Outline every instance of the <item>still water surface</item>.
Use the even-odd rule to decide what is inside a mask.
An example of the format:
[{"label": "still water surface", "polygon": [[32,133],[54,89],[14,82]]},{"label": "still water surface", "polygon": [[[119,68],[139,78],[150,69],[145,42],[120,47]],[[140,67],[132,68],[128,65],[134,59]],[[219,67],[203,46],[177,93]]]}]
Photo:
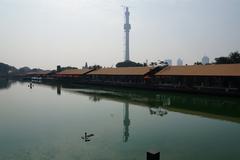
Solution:
[{"label": "still water surface", "polygon": [[[161,151],[161,160],[224,160],[228,159],[235,160],[239,160],[240,156],[240,101],[236,98],[213,97],[196,95],[192,95],[131,90],[115,89],[105,88],[81,87],[74,89],[70,86],[35,84],[31,90],[28,83],[12,82],[1,81],[0,88],[0,160],[145,160],[146,151]],[[81,137],[86,132],[93,135],[86,143]]]}]

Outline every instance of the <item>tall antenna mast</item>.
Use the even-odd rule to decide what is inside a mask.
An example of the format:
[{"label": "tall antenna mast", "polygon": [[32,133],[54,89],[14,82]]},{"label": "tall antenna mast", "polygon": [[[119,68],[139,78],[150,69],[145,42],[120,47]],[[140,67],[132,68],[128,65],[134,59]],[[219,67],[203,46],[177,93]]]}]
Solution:
[{"label": "tall antenna mast", "polygon": [[129,18],[130,14],[129,9],[127,6],[125,9],[125,22],[124,26],[125,36],[125,61],[129,61],[130,60],[129,49],[129,34],[131,27],[131,25],[129,23]]}]

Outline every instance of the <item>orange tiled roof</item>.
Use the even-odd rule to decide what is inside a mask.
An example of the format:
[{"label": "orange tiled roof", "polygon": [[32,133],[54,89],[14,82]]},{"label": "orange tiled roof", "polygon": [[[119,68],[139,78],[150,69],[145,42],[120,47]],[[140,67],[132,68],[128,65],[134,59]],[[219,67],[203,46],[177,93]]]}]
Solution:
[{"label": "orange tiled roof", "polygon": [[25,75],[46,75],[50,73],[52,71],[38,71],[34,72],[29,72]]},{"label": "orange tiled roof", "polygon": [[163,69],[154,75],[158,76],[169,75],[188,76],[240,76],[240,64],[219,64],[217,65],[214,64],[210,65],[200,65],[182,66],[169,66]]},{"label": "orange tiled roof", "polygon": [[71,70],[66,70],[55,74],[59,75],[81,75],[85,74],[93,69],[69,69]]},{"label": "orange tiled roof", "polygon": [[152,68],[150,67],[121,67],[117,68],[103,68],[93,71],[87,74],[90,75],[144,75],[149,72]]}]

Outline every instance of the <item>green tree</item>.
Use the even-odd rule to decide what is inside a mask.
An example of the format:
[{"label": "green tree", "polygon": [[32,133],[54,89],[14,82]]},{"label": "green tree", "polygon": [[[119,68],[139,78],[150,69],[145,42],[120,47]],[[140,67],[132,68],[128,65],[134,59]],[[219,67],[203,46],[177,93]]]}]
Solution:
[{"label": "green tree", "polygon": [[132,61],[123,61],[125,62],[120,62],[116,64],[116,67],[142,67],[143,65],[144,64],[134,62]]},{"label": "green tree", "polygon": [[231,63],[240,63],[240,53],[237,51],[230,53],[229,57],[231,61]]},{"label": "green tree", "polygon": [[215,58],[216,64],[229,64],[240,63],[240,53],[237,51],[233,52],[231,52],[228,57],[221,57]]},{"label": "green tree", "polygon": [[231,63],[230,59],[227,57],[217,57],[219,58],[215,58],[216,64],[227,64]]}]

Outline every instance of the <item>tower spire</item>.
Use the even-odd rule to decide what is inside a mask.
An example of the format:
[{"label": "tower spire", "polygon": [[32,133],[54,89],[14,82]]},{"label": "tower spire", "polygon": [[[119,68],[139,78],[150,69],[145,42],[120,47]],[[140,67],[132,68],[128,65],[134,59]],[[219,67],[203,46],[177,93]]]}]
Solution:
[{"label": "tower spire", "polygon": [[124,26],[125,36],[125,61],[129,61],[130,60],[129,49],[129,34],[131,27],[131,25],[129,23],[129,18],[130,14],[129,9],[130,8],[126,7],[125,12],[125,22]]}]

